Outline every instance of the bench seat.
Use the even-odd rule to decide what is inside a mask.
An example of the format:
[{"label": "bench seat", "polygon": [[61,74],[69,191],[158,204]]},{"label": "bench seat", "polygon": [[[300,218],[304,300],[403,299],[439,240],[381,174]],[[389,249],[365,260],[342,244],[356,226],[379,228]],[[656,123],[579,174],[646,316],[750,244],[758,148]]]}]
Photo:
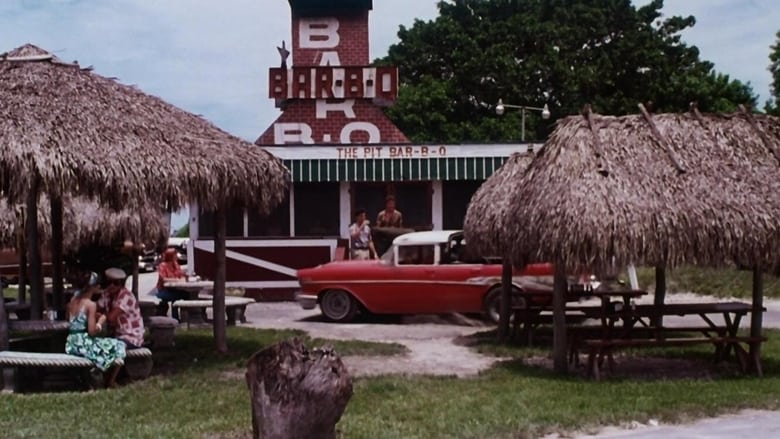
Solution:
[{"label": "bench seat", "polygon": [[[63,353],[40,353],[12,351],[0,351],[0,366],[13,367],[62,367],[89,368],[93,367],[93,363],[85,358]],[[124,365],[124,360],[118,359],[115,363],[118,365]],[[152,356],[150,351],[149,356]]]},{"label": "bench seat", "polygon": [[[16,370],[20,368],[65,368],[82,369],[86,371],[91,370],[94,366],[92,362],[85,358],[63,353],[48,353],[13,351],[0,351],[0,370],[2,370],[3,391],[16,391]],[[152,368],[152,352],[147,348],[126,350],[126,358],[116,360],[114,364],[118,366],[123,366],[131,379],[142,379],[148,377]]]},{"label": "bench seat", "polygon": [[[252,298],[229,296],[225,296],[225,303],[228,325],[235,325],[237,320],[246,323],[245,314],[245,310],[246,306],[256,302]],[[172,306],[177,307],[186,311],[186,320],[188,324],[193,316],[195,322],[199,322],[204,314],[206,309],[213,307],[213,298],[205,299],[194,300],[178,300],[174,302]]]},{"label": "bench seat", "polygon": [[[616,348],[647,347],[666,347],[687,346],[699,344],[712,344],[716,346],[716,360],[722,360],[728,348],[733,347],[743,373],[748,369],[748,361],[760,377],[762,373],[759,345],[766,341],[767,337],[719,336],[655,338],[610,339],[606,340],[596,339],[583,340],[579,342],[588,349],[588,371],[595,379],[599,379],[599,364],[603,355],[607,355],[611,368],[613,367],[612,350]],[[746,351],[739,343],[747,344],[750,348]]]}]

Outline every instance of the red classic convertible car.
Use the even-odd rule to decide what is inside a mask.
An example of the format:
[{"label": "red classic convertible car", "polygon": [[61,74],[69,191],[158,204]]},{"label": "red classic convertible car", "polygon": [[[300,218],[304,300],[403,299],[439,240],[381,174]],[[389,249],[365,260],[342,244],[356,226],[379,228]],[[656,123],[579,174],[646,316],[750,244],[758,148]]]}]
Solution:
[{"label": "red classic convertible car", "polygon": [[[499,261],[475,258],[468,256],[462,231],[409,232],[395,238],[392,245],[379,260],[363,261],[338,261],[297,271],[297,275],[301,288],[296,297],[304,309],[312,309],[318,305],[326,319],[337,322],[350,322],[361,309],[376,314],[419,314],[457,312],[464,313],[483,313],[497,322],[501,287],[500,282],[502,267]],[[515,288],[520,289],[525,278],[552,282],[553,270],[551,264],[533,264],[516,273],[513,282]]]}]

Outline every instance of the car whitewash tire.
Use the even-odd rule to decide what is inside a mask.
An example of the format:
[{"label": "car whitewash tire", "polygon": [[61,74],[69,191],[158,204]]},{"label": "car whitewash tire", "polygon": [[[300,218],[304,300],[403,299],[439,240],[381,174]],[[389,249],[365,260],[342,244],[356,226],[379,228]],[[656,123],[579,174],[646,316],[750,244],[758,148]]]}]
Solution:
[{"label": "car whitewash tire", "polygon": [[[485,296],[483,307],[483,311],[486,317],[494,324],[498,324],[500,316],[500,307],[502,286],[498,285],[490,289]],[[512,291],[511,302],[513,307],[522,306],[525,304],[525,299],[519,295],[520,290],[516,287],[512,286]]]},{"label": "car whitewash tire", "polygon": [[320,309],[325,318],[330,321],[342,323],[353,320],[358,311],[358,304],[349,292],[342,290],[328,290],[321,295],[320,302]]}]

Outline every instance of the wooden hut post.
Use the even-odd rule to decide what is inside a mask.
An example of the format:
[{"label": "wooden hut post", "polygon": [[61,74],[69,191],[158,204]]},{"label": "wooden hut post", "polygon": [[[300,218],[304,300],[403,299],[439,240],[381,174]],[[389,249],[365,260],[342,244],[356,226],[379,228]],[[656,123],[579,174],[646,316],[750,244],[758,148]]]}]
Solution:
[{"label": "wooden hut post", "polygon": [[51,251],[53,307],[56,311],[58,320],[65,320],[63,272],[63,201],[61,196],[52,194],[50,196],[51,222],[52,231],[51,242]]},{"label": "wooden hut post", "polygon": [[[0,351],[4,351],[9,349],[9,335],[8,320],[3,293],[3,288],[0,282]],[[0,379],[2,379],[1,375]]]},{"label": "wooden hut post", "polygon": [[503,259],[501,283],[502,285],[500,300],[500,307],[498,333],[498,341],[501,342],[506,340],[508,336],[510,327],[512,279],[513,264],[506,258]]},{"label": "wooden hut post", "polygon": [[215,272],[213,302],[213,329],[217,352],[225,353],[228,349],[226,334],[225,288],[226,276],[226,208],[223,206],[219,206],[214,215],[214,244]]},{"label": "wooden hut post", "polygon": [[23,226],[17,236],[17,252],[19,265],[18,276],[18,299],[19,303],[27,303],[27,282],[28,278],[27,265],[28,267],[27,253],[24,236],[25,232]]},{"label": "wooden hut post", "polygon": [[568,372],[565,310],[567,286],[567,279],[565,269],[565,264],[559,261],[555,264],[553,300],[553,354],[554,372],[563,374]]},{"label": "wooden hut post", "polygon": [[[753,273],[752,303],[750,337],[754,339],[759,339],[762,335],[763,305],[763,274],[761,268],[754,268]],[[760,368],[760,355],[761,343],[751,343],[750,348],[750,356],[753,360],[754,372],[761,376],[762,372]]]},{"label": "wooden hut post", "polygon": [[131,291],[137,300],[139,296],[139,277],[140,273],[139,262],[139,258],[143,250],[138,243],[134,240],[133,247],[131,252],[132,262],[132,276]]},{"label": "wooden hut post", "polygon": [[[666,287],[666,274],[665,267],[661,266],[655,266],[655,283],[654,304],[657,308],[661,306],[665,303]],[[663,315],[659,313],[653,324],[657,327],[663,326]]]},{"label": "wooden hut post", "polygon": [[38,178],[33,178],[26,200],[27,204],[26,208],[27,212],[26,221],[26,240],[29,263],[29,270],[30,276],[29,281],[30,289],[31,319],[42,319],[43,289],[42,262],[41,258],[40,243],[38,232],[38,198],[39,182]]}]

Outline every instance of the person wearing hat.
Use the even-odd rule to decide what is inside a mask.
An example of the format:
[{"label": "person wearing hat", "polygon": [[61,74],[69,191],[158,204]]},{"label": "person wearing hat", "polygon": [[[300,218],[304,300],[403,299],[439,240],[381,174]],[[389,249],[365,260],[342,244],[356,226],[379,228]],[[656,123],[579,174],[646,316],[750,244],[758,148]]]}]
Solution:
[{"label": "person wearing hat", "polygon": [[144,341],[144,325],[139,305],[135,297],[125,286],[127,275],[121,268],[108,268],[104,273],[106,287],[104,291],[107,301],[107,320],[113,336],[124,342],[128,349],[140,348]]}]

